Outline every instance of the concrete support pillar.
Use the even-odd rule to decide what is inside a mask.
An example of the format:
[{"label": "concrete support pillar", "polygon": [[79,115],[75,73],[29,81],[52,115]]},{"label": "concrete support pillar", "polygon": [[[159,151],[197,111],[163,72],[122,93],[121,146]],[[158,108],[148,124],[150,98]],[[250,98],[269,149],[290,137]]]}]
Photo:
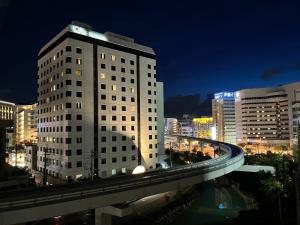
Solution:
[{"label": "concrete support pillar", "polygon": [[192,144],[192,140],[188,140],[189,146],[189,152],[192,152],[193,147]]},{"label": "concrete support pillar", "polygon": [[111,215],[107,214],[104,212],[104,208],[96,208],[95,211],[95,225],[111,225]]},{"label": "concrete support pillar", "polygon": [[203,141],[201,139],[200,144],[200,151],[203,152]]},{"label": "concrete support pillar", "polygon": [[117,208],[112,206],[108,206],[106,207],[100,208],[96,208],[95,211],[95,225],[111,225],[112,221],[112,216],[121,217],[123,217],[131,214],[132,213],[132,209],[130,206],[123,208]]}]

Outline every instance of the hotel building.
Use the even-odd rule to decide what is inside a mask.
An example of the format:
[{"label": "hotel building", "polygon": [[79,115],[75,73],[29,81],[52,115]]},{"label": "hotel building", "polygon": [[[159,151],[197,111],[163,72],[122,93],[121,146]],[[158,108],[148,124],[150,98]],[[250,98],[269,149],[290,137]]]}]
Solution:
[{"label": "hotel building", "polygon": [[93,176],[105,177],[121,173],[131,173],[136,166],[142,165],[147,169],[156,168],[158,151],[157,138],[157,97],[156,66],[155,53],[151,48],[135,43],[134,39],[109,32],[103,34],[93,31],[89,25],[74,22],[65,28],[41,49],[38,56],[38,139],[37,166],[40,171],[44,171],[44,159],[47,163],[46,169],[48,174],[64,179],[74,179]]},{"label": "hotel building", "polygon": [[298,82],[271,88],[246,89],[235,92],[235,112],[236,120],[237,142],[239,144],[243,144],[256,145],[258,150],[258,151],[271,150],[284,150],[289,149],[295,139],[295,123],[297,123],[298,117],[298,109],[297,105],[300,101],[298,94],[300,90],[300,82]]}]

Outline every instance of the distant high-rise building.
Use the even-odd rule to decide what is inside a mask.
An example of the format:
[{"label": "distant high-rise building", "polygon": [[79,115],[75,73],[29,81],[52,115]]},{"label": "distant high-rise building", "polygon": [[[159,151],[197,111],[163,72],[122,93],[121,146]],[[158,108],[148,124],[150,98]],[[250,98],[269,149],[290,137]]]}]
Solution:
[{"label": "distant high-rise building", "polygon": [[221,93],[216,93],[213,100],[212,101],[212,111],[213,121],[216,132],[216,139],[219,141],[234,144],[236,144],[236,139],[235,108],[235,104],[234,93],[232,92],[219,92]]},{"label": "distant high-rise building", "polygon": [[237,140],[237,144],[249,144],[257,146],[258,151],[271,150],[284,150],[289,148],[293,144],[297,131],[296,123],[299,117],[298,104],[299,100],[300,82],[298,82],[271,88],[266,88],[246,89],[235,92],[235,112],[236,118]]},{"label": "distant high-rise building", "polygon": [[[0,169],[3,169],[5,164],[6,151],[7,147],[11,147],[11,145],[14,145],[14,128],[13,128],[15,117],[15,104],[10,102],[2,101],[0,101]],[[8,132],[9,130],[8,135],[7,134],[7,130]],[[7,139],[9,140],[7,144]]]},{"label": "distant high-rise building", "polygon": [[90,26],[76,22],[68,26],[64,29],[41,49],[38,56],[38,148],[37,156],[38,160],[37,166],[40,171],[44,170],[44,159],[47,163],[47,173],[64,179],[95,176],[104,177],[120,173],[131,173],[134,168],[140,164],[149,169],[156,167],[158,151],[157,140],[157,121],[161,121],[157,116],[156,60],[154,52],[151,48],[135,43],[134,39],[108,32],[103,34],[93,31]]},{"label": "distant high-rise building", "polygon": [[0,126],[5,126],[5,127],[9,126],[13,126],[15,118],[15,114],[16,106],[14,103],[3,101],[0,100]]},{"label": "distant high-rise building", "polygon": [[17,105],[16,110],[16,143],[19,144],[36,144],[37,142],[37,104],[33,104],[29,105]]}]

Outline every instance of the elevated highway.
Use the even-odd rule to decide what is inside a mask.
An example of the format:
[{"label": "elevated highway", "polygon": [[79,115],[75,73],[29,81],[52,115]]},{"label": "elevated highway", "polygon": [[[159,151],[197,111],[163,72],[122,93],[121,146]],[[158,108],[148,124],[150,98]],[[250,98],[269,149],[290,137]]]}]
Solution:
[{"label": "elevated highway", "polygon": [[[69,214],[91,209],[95,209],[96,220],[96,224],[109,224],[107,216],[102,209],[105,207],[120,203],[139,199],[148,196],[169,191],[178,190],[188,186],[217,178],[240,168],[244,162],[244,155],[242,149],[233,145],[210,140],[193,138],[187,139],[200,141],[210,143],[217,146],[222,153],[219,157],[197,163],[177,167],[164,170],[155,171],[138,175],[132,175],[116,177],[87,182],[81,182],[67,185],[21,190],[17,192],[8,192],[0,194],[0,225],[10,225],[39,220],[55,216]],[[177,136],[178,139],[187,138]]]}]

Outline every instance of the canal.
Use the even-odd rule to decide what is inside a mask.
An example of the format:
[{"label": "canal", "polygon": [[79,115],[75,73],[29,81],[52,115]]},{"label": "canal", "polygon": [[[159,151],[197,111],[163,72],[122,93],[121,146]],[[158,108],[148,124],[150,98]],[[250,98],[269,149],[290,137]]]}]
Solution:
[{"label": "canal", "polygon": [[[193,194],[193,199],[188,207],[183,208],[175,213],[167,213],[170,215],[167,219],[162,221],[162,224],[173,225],[228,225],[232,224],[232,220],[238,216],[240,210],[244,210],[251,209],[252,205],[249,202],[249,198],[239,191],[235,186],[229,185],[226,183],[207,182],[196,186],[196,188]],[[92,210],[83,212],[70,215],[56,217],[28,224],[41,225],[94,225],[94,214]],[[156,214],[152,209],[150,216],[146,213],[142,216],[145,224],[158,224],[159,218],[155,218]],[[118,218],[114,218],[114,224],[135,224],[135,222],[141,222],[139,218],[133,217],[132,220],[128,220],[124,223]],[[145,221],[144,218],[148,218],[151,217],[151,221]],[[153,209],[153,204],[148,206]]]},{"label": "canal", "polygon": [[241,210],[246,210],[250,207],[245,199],[246,197],[238,189],[233,187],[229,185],[220,185],[210,182],[198,185],[198,193],[192,204],[175,218],[174,222],[170,223],[173,225],[216,225],[231,224],[231,221],[236,218]]}]

